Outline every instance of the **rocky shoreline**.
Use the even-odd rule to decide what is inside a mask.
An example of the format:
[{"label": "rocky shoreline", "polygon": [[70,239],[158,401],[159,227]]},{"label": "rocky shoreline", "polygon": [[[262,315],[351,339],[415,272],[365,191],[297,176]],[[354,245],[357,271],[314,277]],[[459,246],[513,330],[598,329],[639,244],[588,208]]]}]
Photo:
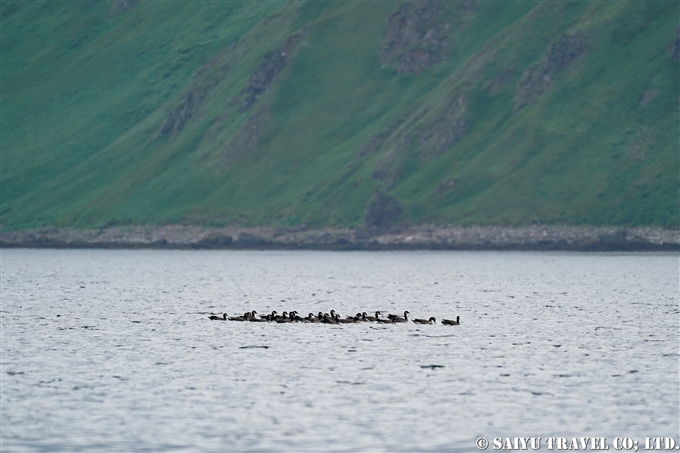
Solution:
[{"label": "rocky shoreline", "polygon": [[324,229],[260,227],[239,227],[211,228],[184,225],[142,226],[112,227],[89,230],[65,230],[49,227],[22,231],[0,232],[0,248],[35,248],[178,249],[333,250],[554,250],[577,251],[680,251],[680,230],[654,227],[635,228],[554,226],[539,225],[512,227],[506,226],[407,226],[385,230],[365,228],[349,229],[322,228]]}]

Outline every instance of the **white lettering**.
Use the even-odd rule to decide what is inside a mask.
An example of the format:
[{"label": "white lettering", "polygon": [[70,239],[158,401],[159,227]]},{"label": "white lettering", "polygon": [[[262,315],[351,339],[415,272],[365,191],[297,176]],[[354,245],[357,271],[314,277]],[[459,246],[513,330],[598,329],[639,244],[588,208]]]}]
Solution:
[{"label": "white lettering", "polygon": [[593,438],[593,450],[609,450],[609,448],[606,442],[606,438]]},{"label": "white lettering", "polygon": [[645,438],[645,450],[658,449],[656,450],[661,449],[661,439],[659,438]]},{"label": "white lettering", "polygon": [[579,438],[580,444],[580,449],[585,450],[587,449],[590,438]]}]

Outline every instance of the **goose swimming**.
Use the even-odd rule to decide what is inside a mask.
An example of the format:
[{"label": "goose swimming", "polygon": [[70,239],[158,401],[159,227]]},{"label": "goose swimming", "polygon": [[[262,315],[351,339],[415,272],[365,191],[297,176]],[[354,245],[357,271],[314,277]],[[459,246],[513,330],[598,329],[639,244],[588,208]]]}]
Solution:
[{"label": "goose swimming", "polygon": [[248,320],[251,322],[266,322],[266,319],[259,317],[261,318],[256,318],[257,313],[256,311],[252,311]]},{"label": "goose swimming", "polygon": [[354,318],[356,322],[367,322],[366,316],[365,312],[363,313],[357,313]]},{"label": "goose swimming", "polygon": [[366,316],[366,312],[363,312],[362,314],[366,320],[371,321],[378,321],[380,312],[378,311],[375,312],[375,317],[371,316]]},{"label": "goose swimming", "polygon": [[328,324],[338,324],[337,320],[335,318],[331,318],[329,314],[327,313],[326,312],[323,316],[323,321],[321,322]]},{"label": "goose swimming", "polygon": [[313,313],[309,313],[307,317],[303,320],[304,322],[315,323],[320,323],[321,321],[321,320],[313,315]]},{"label": "goose swimming", "polygon": [[388,319],[378,318],[377,317],[376,322],[381,323],[393,323],[395,322],[393,318],[389,317]]},{"label": "goose swimming", "polygon": [[423,324],[427,324],[436,323],[436,318],[434,317],[430,317],[429,320],[423,319],[414,319],[413,321],[414,323]]},{"label": "goose swimming", "polygon": [[407,322],[409,321],[407,315],[408,317],[409,312],[407,311],[404,312],[404,316],[403,318],[397,315],[389,315],[389,316],[393,321],[394,322]]},{"label": "goose swimming", "polygon": [[229,317],[228,319],[232,321],[245,321],[249,320],[250,314],[251,316],[250,312],[246,312],[243,316]]},{"label": "goose swimming", "polygon": [[442,322],[443,325],[460,325],[460,316],[457,316],[455,321],[446,319],[443,319]]},{"label": "goose swimming", "polygon": [[355,323],[357,322],[355,318],[351,318],[341,319],[339,314],[336,314],[335,317],[336,322],[345,324],[346,323]]},{"label": "goose swimming", "polygon": [[211,320],[227,321],[227,313],[224,313],[223,316],[219,316],[213,315],[208,318]]},{"label": "goose swimming", "polygon": [[280,317],[278,317],[274,320],[278,323],[288,323],[294,321],[289,317],[287,312],[283,312],[282,316]]}]

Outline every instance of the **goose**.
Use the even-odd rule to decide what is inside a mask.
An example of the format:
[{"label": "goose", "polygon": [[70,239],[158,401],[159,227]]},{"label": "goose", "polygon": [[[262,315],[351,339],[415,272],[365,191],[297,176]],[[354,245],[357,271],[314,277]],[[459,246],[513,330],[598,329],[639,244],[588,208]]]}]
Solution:
[{"label": "goose", "polygon": [[366,312],[363,312],[362,314],[366,320],[371,321],[378,321],[380,312],[378,311],[375,312],[375,317],[371,316],[366,316]]},{"label": "goose", "polygon": [[266,322],[266,319],[259,317],[261,318],[256,318],[257,313],[256,311],[252,311],[250,315],[249,320],[251,322]]},{"label": "goose", "polygon": [[451,320],[445,319],[442,320],[442,324],[447,325],[460,325],[460,316],[457,316],[455,321]]},{"label": "goose", "polygon": [[229,317],[228,319],[232,321],[245,321],[249,320],[250,316],[251,316],[249,312],[246,312],[243,316]]},{"label": "goose", "polygon": [[341,319],[339,314],[336,314],[335,317],[336,322],[345,324],[346,323],[355,323],[357,322],[356,319],[352,318]]},{"label": "goose", "polygon": [[[283,311],[282,315],[274,314],[272,315],[272,319],[273,321],[277,321],[280,319],[289,317],[288,316],[288,312]],[[277,312],[272,312],[275,313]]]},{"label": "goose", "polygon": [[313,315],[312,313],[309,313],[307,317],[302,321],[312,323],[317,323],[321,322],[321,320]]},{"label": "goose", "polygon": [[277,311],[272,311],[271,314],[265,316],[265,319],[270,322],[275,320],[275,319],[277,316]]},{"label": "goose", "polygon": [[429,320],[421,319],[414,319],[413,321],[414,323],[423,324],[427,324],[436,323],[436,318],[434,317],[430,317]]},{"label": "goose", "polygon": [[328,313],[325,313],[323,317],[324,318],[322,322],[328,324],[336,324],[338,323],[336,319],[330,317]]},{"label": "goose", "polygon": [[375,320],[379,323],[393,323],[395,322],[393,318],[384,319],[382,318],[378,318]]},{"label": "goose", "polygon": [[365,313],[357,313],[354,318],[356,322],[365,322],[367,321]]},{"label": "goose", "polygon": [[289,317],[287,312],[283,312],[282,316],[277,318],[275,321],[278,323],[288,323],[293,321],[293,319]]},{"label": "goose", "polygon": [[219,316],[213,315],[208,318],[211,320],[227,321],[227,313],[224,313],[223,316]]},{"label": "goose", "polygon": [[404,316],[402,319],[400,316],[396,315],[392,315],[388,316],[394,321],[392,322],[407,322],[409,321],[407,315],[410,313],[407,311],[404,312]]}]

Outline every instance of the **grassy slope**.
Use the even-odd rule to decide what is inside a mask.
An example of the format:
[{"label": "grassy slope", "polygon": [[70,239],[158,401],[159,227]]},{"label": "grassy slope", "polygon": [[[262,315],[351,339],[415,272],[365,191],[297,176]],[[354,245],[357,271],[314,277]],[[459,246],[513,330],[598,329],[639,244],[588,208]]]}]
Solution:
[{"label": "grassy slope", "polygon": [[[2,205],[4,228],[16,229],[47,225],[90,227],[109,223],[298,224],[355,226],[361,223],[373,191],[388,190],[403,204],[409,221],[471,224],[535,222],[616,225],[678,225],[678,63],[665,52],[677,29],[679,6],[675,3],[478,3],[470,10],[460,3],[447,4],[455,17],[451,33],[454,50],[448,59],[417,75],[401,76],[378,60],[388,16],[400,5],[386,2],[357,3],[144,3],[114,18],[109,2],[67,4],[9,2],[2,5]],[[575,66],[556,73],[554,85],[533,103],[514,113],[515,90],[525,70],[545,58],[549,43],[576,32],[588,37],[589,51]],[[291,60],[252,109],[241,113],[234,101],[265,54],[282,46],[287,36],[304,29],[305,35]],[[419,137],[450,99],[465,98],[468,133],[460,142],[435,158],[423,158]],[[185,97],[197,69],[216,56],[219,63],[193,84],[214,87],[183,130],[168,136],[157,135],[163,120]],[[228,144],[256,111],[266,112],[257,144],[229,169],[224,166]],[[398,181],[392,188],[373,178],[374,167],[388,160]],[[373,154],[358,154],[373,135],[387,131],[398,120],[400,124]],[[499,93],[488,93],[494,78],[508,68],[516,72]],[[441,193],[435,190],[442,182],[456,179],[455,188]],[[644,107],[639,101],[652,89],[660,93]],[[217,76],[218,66],[228,68],[226,75]]]}]

